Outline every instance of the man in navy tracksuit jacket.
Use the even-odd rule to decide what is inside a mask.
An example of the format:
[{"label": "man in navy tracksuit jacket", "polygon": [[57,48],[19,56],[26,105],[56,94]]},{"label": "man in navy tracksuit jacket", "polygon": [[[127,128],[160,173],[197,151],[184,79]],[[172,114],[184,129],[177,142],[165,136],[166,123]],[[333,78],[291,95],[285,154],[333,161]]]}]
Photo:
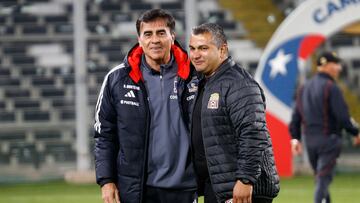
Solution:
[{"label": "man in navy tracksuit jacket", "polygon": [[187,54],[174,39],[175,22],[172,16],[163,10],[155,9],[146,12],[137,20],[138,39],[139,43],[130,50],[123,63],[113,69],[106,75],[101,89],[96,107],[95,122],[95,159],[96,179],[102,190],[102,197],[104,202],[139,203],[166,203],[170,202],[183,203],[191,203],[195,200],[196,183],[189,153],[190,149],[189,126],[190,110],[197,88],[197,78],[194,71],[190,68],[190,64]]},{"label": "man in navy tracksuit jacket", "polygon": [[334,52],[325,52],[317,59],[318,69],[318,73],[303,86],[298,89],[295,108],[293,112],[292,118],[289,129],[293,139],[291,144],[293,153],[298,156],[302,151],[302,146],[300,142],[301,138],[301,134],[305,135],[306,147],[311,165],[316,177],[316,185],[314,201],[316,203],[330,202],[330,197],[328,187],[331,182],[334,175],[334,169],[336,164],[336,160],[340,153],[341,145],[341,130],[344,129],[354,136],[354,145],[360,145],[360,137],[359,130],[355,123],[350,118],[347,106],[342,95],[341,91],[337,85],[335,79],[337,79],[341,69],[340,60]]}]

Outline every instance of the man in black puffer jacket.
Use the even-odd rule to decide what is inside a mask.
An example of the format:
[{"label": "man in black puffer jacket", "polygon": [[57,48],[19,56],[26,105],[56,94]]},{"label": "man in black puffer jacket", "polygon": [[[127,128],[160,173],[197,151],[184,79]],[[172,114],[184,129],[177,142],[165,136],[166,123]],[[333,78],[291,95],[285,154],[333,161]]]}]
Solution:
[{"label": "man in black puffer jacket", "polygon": [[200,82],[192,116],[192,151],[195,171],[197,178],[199,195],[204,195],[205,203],[217,203],[221,202],[248,203],[272,202],[279,192],[279,179],[275,165],[271,140],[266,126],[265,115],[265,98],[262,90],[250,75],[229,57],[225,34],[219,24],[207,23],[194,28],[190,41],[190,58],[197,71],[203,74],[204,78]]}]

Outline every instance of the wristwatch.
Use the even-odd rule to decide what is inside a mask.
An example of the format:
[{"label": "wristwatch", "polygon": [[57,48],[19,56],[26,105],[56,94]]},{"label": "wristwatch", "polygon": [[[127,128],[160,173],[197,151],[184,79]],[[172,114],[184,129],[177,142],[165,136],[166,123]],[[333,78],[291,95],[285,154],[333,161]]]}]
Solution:
[{"label": "wristwatch", "polygon": [[239,179],[243,184],[250,185],[253,183],[248,179],[246,178],[241,178]]}]

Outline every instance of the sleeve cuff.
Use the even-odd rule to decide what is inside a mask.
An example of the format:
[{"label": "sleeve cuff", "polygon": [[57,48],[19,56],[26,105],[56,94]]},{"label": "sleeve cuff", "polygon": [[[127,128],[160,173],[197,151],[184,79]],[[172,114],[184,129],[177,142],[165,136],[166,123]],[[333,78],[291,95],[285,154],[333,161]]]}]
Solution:
[{"label": "sleeve cuff", "polygon": [[105,179],[98,181],[98,185],[100,185],[100,187],[101,187],[108,183],[113,183],[115,182],[111,179]]}]

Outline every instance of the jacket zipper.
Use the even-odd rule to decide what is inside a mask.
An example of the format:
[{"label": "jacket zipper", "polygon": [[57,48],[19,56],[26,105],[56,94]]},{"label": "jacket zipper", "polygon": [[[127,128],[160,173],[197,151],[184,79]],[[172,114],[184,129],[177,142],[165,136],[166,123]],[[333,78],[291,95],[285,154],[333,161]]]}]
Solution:
[{"label": "jacket zipper", "polygon": [[[203,119],[201,119],[201,129],[203,142],[204,148],[205,157],[206,161],[207,171],[208,169],[209,178],[211,186],[211,187],[214,192],[215,197],[217,198],[216,193],[213,187],[213,182],[212,180],[210,171],[208,162],[207,157],[208,157],[207,154],[206,149],[204,136],[203,129]],[[203,113],[202,108],[204,104],[204,99],[205,93],[206,87],[205,89],[206,83],[203,88],[203,93],[202,104],[200,112],[201,114],[201,118],[203,118]]]},{"label": "jacket zipper", "polygon": [[188,127],[188,125],[186,125],[186,121],[184,115],[183,104],[182,106],[183,102],[183,100],[182,96],[183,98],[184,86],[184,81],[179,77],[177,77],[177,82],[178,80],[176,88],[177,89],[178,105],[179,105],[180,113],[182,119],[185,125],[185,127]]},{"label": "jacket zipper", "polygon": [[[206,166],[208,171],[211,187],[215,194],[216,199],[216,193],[213,187],[213,184],[210,172],[210,170],[207,158],[206,157],[208,157],[206,151],[206,149],[204,135],[202,125],[203,127],[203,119],[201,119],[201,128],[203,143],[204,147],[204,150],[206,162]],[[202,91],[203,91],[202,103],[200,112],[201,116],[201,118],[203,118],[203,114],[202,108],[204,104],[204,100],[205,92],[207,88],[205,86],[207,85],[205,84]],[[196,100],[195,101],[192,112],[194,112],[194,111]],[[199,91],[196,94],[195,100],[197,98]],[[191,130],[192,128],[192,119],[191,121]],[[192,118],[194,115],[195,114],[192,114]],[[192,132],[191,135],[192,137]],[[192,141],[192,138],[191,139]],[[192,147],[192,144],[191,145]],[[192,151],[192,148],[191,149]],[[192,156],[193,158],[193,155]],[[194,158],[193,159],[194,161]]]},{"label": "jacket zipper", "polygon": [[148,153],[149,135],[150,118],[149,105],[148,100],[149,100],[147,92],[145,87],[143,83],[141,81],[140,83],[142,91],[143,89],[144,97],[144,101],[146,113],[145,119],[146,117],[146,121],[145,140],[144,157],[143,168],[142,166],[143,174],[141,180],[141,185],[140,202],[138,203],[142,203],[143,201],[144,194],[145,188],[145,179],[147,171]]},{"label": "jacket zipper", "polygon": [[167,99],[162,97],[164,97],[164,86],[163,82],[164,84],[163,75],[163,69],[164,68],[160,67],[160,77],[159,75],[160,80],[161,96],[162,100],[166,100]]}]

